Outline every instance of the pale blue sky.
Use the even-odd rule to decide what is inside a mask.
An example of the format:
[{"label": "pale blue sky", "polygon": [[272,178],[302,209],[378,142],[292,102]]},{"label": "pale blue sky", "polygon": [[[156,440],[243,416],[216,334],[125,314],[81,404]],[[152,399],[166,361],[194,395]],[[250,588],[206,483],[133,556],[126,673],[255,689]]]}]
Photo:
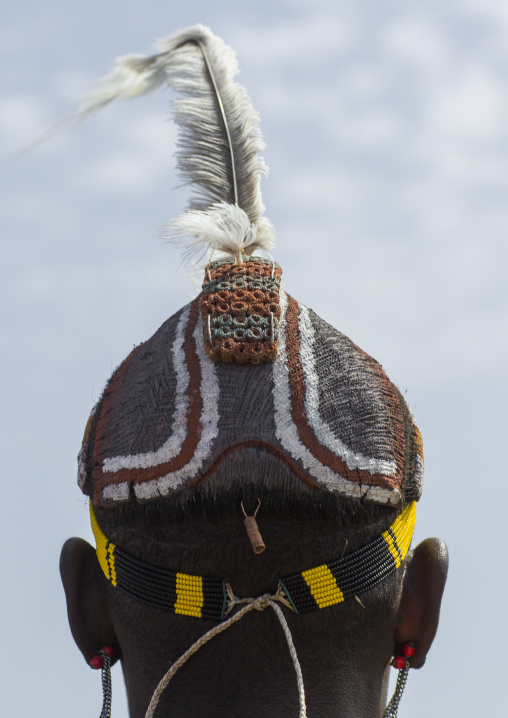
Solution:
[{"label": "pale blue sky", "polygon": [[[445,715],[445,706],[459,716],[500,715],[504,709],[504,647],[508,638],[504,616],[506,468],[500,459],[506,447],[507,273],[508,6],[501,0],[436,0],[380,3],[376,0],[313,0],[146,2],[37,3],[23,0],[4,9],[0,35],[0,113],[2,260],[2,374],[3,518],[1,525],[4,565],[0,609],[5,621],[2,645],[3,707],[9,716],[92,716],[100,711],[100,677],[87,668],[71,639],[57,568],[60,546],[70,534],[91,538],[85,502],[75,483],[76,457],[89,410],[115,366],[189,298],[193,288],[181,270],[179,253],[159,240],[159,226],[182,211],[187,196],[174,172],[175,129],[169,120],[168,95],[116,104],[82,128],[21,157],[11,158],[107,71],[116,55],[149,52],[153,40],[199,21],[208,25],[237,50],[243,81],[261,117],[271,175],[263,184],[263,197],[277,234],[276,258],[283,266],[286,289],[376,357],[407,397],[422,430],[426,460],[425,486],[417,520],[416,539],[438,534],[450,544],[451,569],[438,636],[424,669],[410,676],[400,715],[416,718]],[[114,672],[114,718],[126,715],[119,667]]]}]

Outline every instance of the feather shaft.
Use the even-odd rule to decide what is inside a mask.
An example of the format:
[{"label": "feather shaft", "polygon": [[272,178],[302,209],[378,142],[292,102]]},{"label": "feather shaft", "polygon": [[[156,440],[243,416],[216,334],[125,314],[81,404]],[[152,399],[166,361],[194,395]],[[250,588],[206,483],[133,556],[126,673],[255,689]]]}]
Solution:
[{"label": "feather shaft", "polygon": [[196,43],[201,49],[208,72],[215,91],[228,141],[230,150],[233,179],[233,185],[235,204],[238,205],[238,191],[236,173],[236,165],[233,145],[225,111],[221,96],[217,84],[207,53],[201,42]]}]

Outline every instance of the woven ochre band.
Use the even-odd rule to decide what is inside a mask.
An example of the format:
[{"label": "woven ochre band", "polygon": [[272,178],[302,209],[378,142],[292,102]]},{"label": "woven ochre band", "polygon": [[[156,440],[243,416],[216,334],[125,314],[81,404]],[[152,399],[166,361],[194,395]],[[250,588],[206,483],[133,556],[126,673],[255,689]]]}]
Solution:
[{"label": "woven ochre band", "polygon": [[[348,598],[359,595],[371,589],[400,567],[408,552],[414,528],[416,513],[416,502],[411,502],[386,531],[363,547],[339,559],[279,580],[279,584],[296,614],[304,613],[340,603]],[[137,599],[153,606],[179,614],[210,619],[217,621],[223,620],[227,603],[226,581],[217,577],[204,577],[170,571],[138,560],[108,540],[98,525],[90,502],[91,523],[96,543],[96,552],[101,567],[106,577],[114,586],[122,589]]]}]

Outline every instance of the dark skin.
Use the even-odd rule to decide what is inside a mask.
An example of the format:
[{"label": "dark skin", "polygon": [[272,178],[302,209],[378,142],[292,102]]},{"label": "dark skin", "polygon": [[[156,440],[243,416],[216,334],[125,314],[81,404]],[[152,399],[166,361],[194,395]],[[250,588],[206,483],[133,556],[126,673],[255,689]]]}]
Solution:
[{"label": "dark skin", "polygon": [[[421,668],[436,633],[449,560],[445,544],[437,539],[426,539],[407,556],[404,571],[398,571],[390,589],[381,587],[387,596],[362,594],[362,605],[353,600],[299,617],[284,608],[303,671],[309,718],[380,718],[385,710],[390,657],[401,654],[403,644],[412,640],[417,648],[410,665]],[[111,586],[101,571],[94,549],[82,539],[72,538],[63,545],[60,564],[72,634],[87,664],[104,644],[115,646],[115,660],[121,660],[127,689],[131,718],[143,718],[155,687],[172,663],[215,624],[207,620],[172,615],[140,604]],[[201,649],[176,675],[164,693],[155,715],[185,718],[239,716],[249,718],[299,715],[295,673],[282,631],[271,608],[261,614],[254,611]],[[277,578],[341,555],[345,540],[336,529],[333,536],[313,521],[309,523],[265,515],[262,529],[267,548],[265,553],[255,557],[246,538],[243,523],[235,517],[221,522],[192,521],[143,531],[143,539],[134,552],[141,558],[172,568],[178,565],[201,575],[220,575],[231,581],[237,596],[251,596],[275,590]],[[109,538],[120,543],[112,528]],[[354,537],[348,544],[348,550],[355,548]],[[124,534],[121,543],[128,550]],[[356,543],[365,543],[363,535]]]}]

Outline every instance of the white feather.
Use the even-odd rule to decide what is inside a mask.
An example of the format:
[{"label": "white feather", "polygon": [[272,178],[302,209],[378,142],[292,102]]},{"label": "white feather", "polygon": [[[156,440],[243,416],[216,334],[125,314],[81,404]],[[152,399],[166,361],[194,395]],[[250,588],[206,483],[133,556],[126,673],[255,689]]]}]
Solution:
[{"label": "white feather", "polygon": [[237,257],[243,254],[251,256],[261,249],[269,253],[273,248],[273,230],[269,221],[262,217],[256,225],[251,223],[246,213],[236,205],[221,203],[216,203],[206,210],[189,210],[178,218],[169,222],[167,226],[169,235],[174,242],[186,245],[185,259],[189,259],[197,254],[209,255],[208,250],[215,253],[219,252]]},{"label": "white feather", "polygon": [[269,221],[262,217],[264,211],[259,184],[261,175],[267,175],[267,168],[259,153],[264,147],[258,117],[245,90],[232,79],[239,72],[235,54],[223,41],[202,25],[197,25],[158,41],[159,54],[150,56],[130,55],[118,58],[112,72],[101,81],[95,90],[85,96],[70,120],[79,121],[96,112],[116,98],[131,98],[148,93],[168,84],[183,97],[173,103],[174,119],[180,127],[176,162],[184,180],[192,185],[196,192],[183,216],[168,223],[168,240],[179,243],[183,241],[187,244],[186,259],[207,249],[234,254],[273,249],[273,230]]}]

